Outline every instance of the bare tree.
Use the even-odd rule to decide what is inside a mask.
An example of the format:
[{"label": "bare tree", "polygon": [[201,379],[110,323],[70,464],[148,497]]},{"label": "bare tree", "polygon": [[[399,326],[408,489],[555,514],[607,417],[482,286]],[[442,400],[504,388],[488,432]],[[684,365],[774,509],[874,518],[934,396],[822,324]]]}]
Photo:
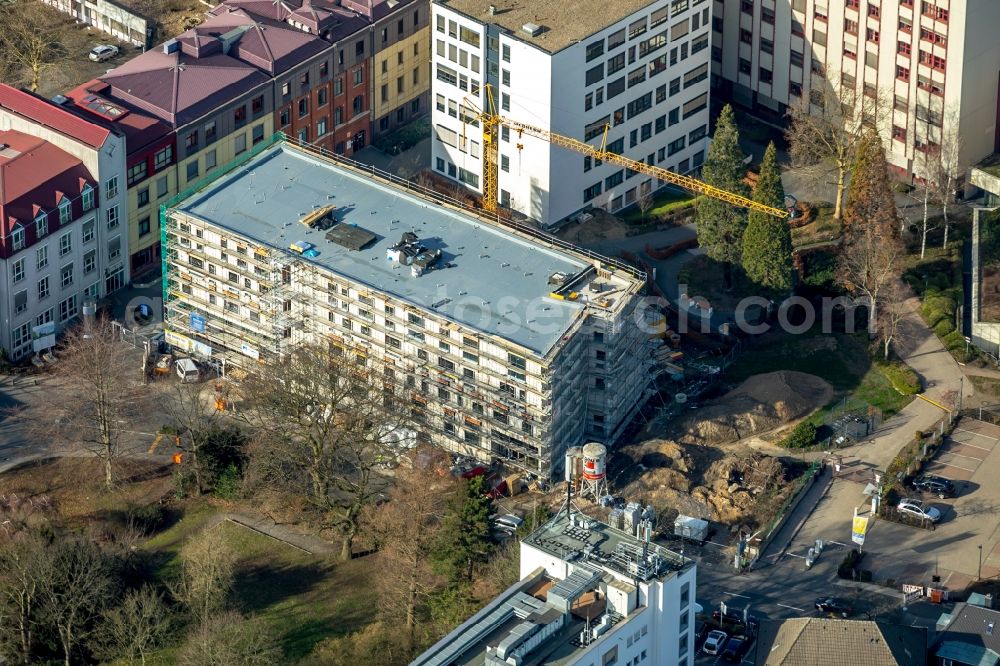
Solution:
[{"label": "bare tree", "polygon": [[926,158],[932,197],[941,207],[943,236],[942,249],[947,247],[951,221],[949,213],[955,202],[957,187],[964,172],[960,159],[963,145],[962,140],[957,131],[958,122],[957,113],[951,113],[951,118],[946,121],[938,143],[929,142],[929,148],[925,153],[930,159]]},{"label": "bare tree", "polygon": [[643,221],[645,220],[647,213],[653,207],[654,200],[651,192],[645,192],[638,200],[637,205],[641,213]]},{"label": "bare tree", "polygon": [[281,662],[281,653],[276,639],[264,621],[258,618],[246,618],[234,610],[210,615],[196,624],[178,653],[177,663],[183,666],[268,666]]},{"label": "bare tree", "polygon": [[386,483],[377,471],[398,456],[397,442],[415,435],[405,427],[410,409],[401,404],[398,394],[368,365],[364,350],[343,350],[337,347],[311,345],[300,348],[281,361],[264,365],[244,382],[240,392],[248,397],[240,415],[258,431],[258,437],[279,460],[271,468],[299,471],[308,478],[310,502],[324,512],[342,539],[342,559],[349,559],[360,527],[364,508],[380,493]]},{"label": "bare tree", "polygon": [[430,464],[417,466],[412,461],[429,453],[417,452],[396,471],[395,484],[389,493],[389,501],[382,504],[373,513],[370,530],[375,541],[378,545],[383,574],[378,578],[381,589],[379,605],[386,618],[402,618],[409,646],[414,644],[419,608],[442,582],[432,571],[429,560],[434,550],[448,503],[449,496],[455,492],[457,484],[451,475],[439,476],[427,472],[443,465],[447,467],[446,454],[434,452]]},{"label": "bare tree", "polygon": [[0,624],[0,637],[3,641],[3,651],[5,655],[22,664],[31,663],[41,604],[40,589],[48,572],[49,550],[49,541],[36,532],[18,532],[13,536],[3,533],[4,540],[0,548],[0,615],[3,620]]},{"label": "bare tree", "polygon": [[223,608],[234,581],[236,554],[226,540],[221,530],[216,527],[205,530],[185,544],[181,551],[181,569],[179,577],[171,586],[171,594],[192,612],[198,622],[205,622],[210,616]]},{"label": "bare tree", "polygon": [[499,546],[483,568],[482,577],[485,582],[491,586],[493,595],[498,595],[520,579],[520,543],[518,539],[509,539]]},{"label": "bare tree", "polygon": [[879,328],[879,334],[883,350],[883,360],[888,361],[893,348],[898,347],[897,340],[900,328],[900,323],[907,313],[905,302],[909,294],[906,286],[900,280],[892,280],[885,286],[880,297],[882,303],[878,309],[880,319]]},{"label": "bare tree", "polygon": [[876,336],[880,322],[878,312],[883,290],[897,276],[903,251],[898,232],[899,216],[888,181],[888,175],[883,146],[874,128],[867,133],[857,149],[857,158],[853,167],[856,183],[852,187],[845,205],[844,234],[840,249],[839,265],[841,282],[852,292],[866,298],[869,309],[869,335]]},{"label": "bare tree", "polygon": [[216,408],[215,399],[217,394],[213,393],[210,400],[205,398],[203,385],[195,383],[178,383],[173,387],[170,414],[177,424],[179,449],[186,454],[186,462],[194,479],[195,496],[199,495],[206,490],[206,462],[201,455],[203,448],[209,443],[209,439],[222,421],[222,413]]},{"label": "bare tree", "polygon": [[39,595],[45,617],[56,629],[63,652],[64,666],[70,666],[76,646],[93,631],[95,621],[117,592],[112,563],[93,542],[79,539],[68,539],[55,542],[44,576],[39,585]]},{"label": "bare tree", "polygon": [[0,68],[6,82],[24,85],[32,91],[37,91],[43,79],[70,57],[61,43],[61,18],[55,10],[35,1],[28,1],[0,4]]},{"label": "bare tree", "polygon": [[841,219],[846,188],[859,145],[867,127],[877,126],[891,107],[884,95],[876,91],[874,96],[859,94],[853,84],[842,83],[842,78],[831,73],[835,80],[830,82],[824,90],[811,90],[808,96],[790,110],[791,122],[786,135],[790,148],[790,155],[795,166],[813,174],[816,179],[824,178],[832,171],[836,171],[836,194],[834,218]]},{"label": "bare tree", "polygon": [[171,612],[158,592],[148,585],[127,593],[121,605],[107,612],[101,627],[101,638],[108,658],[122,660],[129,665],[138,664],[145,665],[147,655],[158,646],[168,633],[171,623]]},{"label": "bare tree", "polygon": [[59,377],[66,382],[66,390],[53,391],[50,395],[53,419],[29,419],[29,428],[35,429],[39,435],[61,440],[67,444],[81,446],[103,461],[104,483],[107,488],[114,487],[117,462],[122,455],[122,439],[129,418],[141,411],[146,392],[137,369],[124,353],[116,331],[109,320],[99,319],[91,325],[82,324],[70,330],[64,341],[64,349],[59,362]]}]

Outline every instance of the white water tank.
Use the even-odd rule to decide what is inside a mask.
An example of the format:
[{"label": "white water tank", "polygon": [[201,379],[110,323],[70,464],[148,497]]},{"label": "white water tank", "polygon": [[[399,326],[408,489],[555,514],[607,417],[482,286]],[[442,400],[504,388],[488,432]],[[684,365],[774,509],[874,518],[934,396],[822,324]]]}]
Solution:
[{"label": "white water tank", "polygon": [[583,449],[578,446],[574,446],[567,449],[565,456],[565,481],[570,482],[575,478],[579,478],[581,472],[583,453]]},{"label": "white water tank", "polygon": [[606,476],[606,461],[607,449],[604,445],[597,443],[589,443],[582,448],[582,463],[583,467],[582,474],[583,478],[588,481],[598,481],[603,480]]}]

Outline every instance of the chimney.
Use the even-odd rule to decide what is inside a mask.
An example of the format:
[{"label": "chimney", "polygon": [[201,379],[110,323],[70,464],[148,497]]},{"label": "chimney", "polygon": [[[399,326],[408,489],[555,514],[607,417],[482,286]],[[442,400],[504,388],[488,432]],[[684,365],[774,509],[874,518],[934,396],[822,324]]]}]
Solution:
[{"label": "chimney", "polygon": [[489,5],[489,12],[490,16],[495,16],[497,11],[497,6],[493,4]]}]

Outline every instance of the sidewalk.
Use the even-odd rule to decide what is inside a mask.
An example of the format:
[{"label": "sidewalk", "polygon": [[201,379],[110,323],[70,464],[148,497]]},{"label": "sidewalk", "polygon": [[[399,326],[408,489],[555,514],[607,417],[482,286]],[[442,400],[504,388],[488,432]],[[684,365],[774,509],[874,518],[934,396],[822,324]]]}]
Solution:
[{"label": "sidewalk", "polygon": [[806,492],[794,509],[786,516],[783,524],[759,556],[756,569],[774,564],[782,557],[794,540],[800,530],[826,495],[832,486],[834,481],[832,469],[827,466],[818,478]]}]

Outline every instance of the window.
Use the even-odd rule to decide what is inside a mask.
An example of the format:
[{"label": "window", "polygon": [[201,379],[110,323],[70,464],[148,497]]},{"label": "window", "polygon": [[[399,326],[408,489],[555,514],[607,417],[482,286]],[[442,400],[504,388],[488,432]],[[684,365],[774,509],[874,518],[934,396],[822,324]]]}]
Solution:
[{"label": "window", "polygon": [[759,82],[764,83],[770,84],[773,79],[773,75],[771,70],[761,67],[759,70]]},{"label": "window", "polygon": [[[612,99],[626,90],[626,79],[624,76],[607,84],[607,99]],[[598,88],[598,93],[601,91]]]},{"label": "window", "polygon": [[604,77],[604,64],[599,64],[587,70],[585,76],[585,85],[589,86],[601,81]]},{"label": "window", "polygon": [[753,43],[753,32],[749,30],[745,29],[740,29],[740,41],[744,43],[751,44]]},{"label": "window", "polygon": [[643,18],[634,22],[628,26],[628,38],[633,39],[646,32],[647,28],[647,23],[646,18]]},{"label": "window", "polygon": [[60,274],[61,286],[65,288],[73,284],[73,264],[71,263],[64,266],[60,269]]},{"label": "window", "polygon": [[945,59],[922,50],[919,51],[919,62],[939,71],[946,71],[946,61]]},{"label": "window", "polygon": [[105,198],[110,199],[118,195],[118,179],[116,175],[106,181],[105,186]]},{"label": "window", "polygon": [[873,4],[868,4],[867,13],[868,17],[879,18],[880,16],[880,6]]},{"label": "window", "polygon": [[907,132],[905,128],[894,125],[892,127],[892,138],[898,141],[905,142],[906,140]]},{"label": "window", "polygon": [[600,195],[602,186],[602,182],[598,182],[585,189],[583,193],[583,197],[584,203]]},{"label": "window", "polygon": [[52,321],[53,321],[54,308],[49,308],[36,316],[35,321],[35,326],[41,326]]},{"label": "window", "polygon": [[901,41],[901,40],[897,42],[897,53],[905,55],[911,55],[911,45],[907,42]]},{"label": "window", "polygon": [[[625,43],[626,39],[626,30],[623,28],[608,36],[607,41],[607,49],[609,52]],[[657,14],[660,12],[653,12],[653,26],[658,25],[661,21],[657,21]],[[659,10],[664,12],[666,10]]]},{"label": "window", "polygon": [[127,172],[127,184],[131,185],[144,179],[147,174],[147,164],[145,160],[130,167]]},{"label": "window", "polygon": [[17,283],[24,279],[25,275],[25,260],[22,258],[13,262],[12,267],[11,279],[12,283]]},{"label": "window", "polygon": [[27,297],[27,290],[22,290],[14,294],[14,313],[19,314],[26,311],[28,298]]},{"label": "window", "polygon": [[74,295],[66,299],[59,304],[59,321],[64,322],[75,317],[77,314],[77,297],[74,293]]},{"label": "window", "polygon": [[586,48],[586,61],[589,62],[604,54],[604,39],[589,44]]},{"label": "window", "polygon": [[354,85],[357,86],[363,84],[363,71],[360,67],[354,71]]},{"label": "window", "polygon": [[66,232],[60,236],[59,243],[59,255],[64,256],[72,251],[72,232]]},{"label": "window", "polygon": [[742,12],[748,14],[753,15],[754,11],[754,0],[741,0],[740,7]]},{"label": "window", "polygon": [[286,82],[282,83],[281,88],[281,93],[283,97],[291,94],[290,82]]},{"label": "window", "polygon": [[50,295],[49,284],[49,280],[48,276],[39,279],[37,284],[38,296],[38,300],[42,300],[46,298]]},{"label": "window", "polygon": [[774,24],[775,20],[775,15],[774,10],[767,7],[762,7],[761,14],[761,20],[763,23]]},{"label": "window", "polygon": [[172,151],[172,146],[166,146],[155,154],[154,159],[154,169],[159,170],[170,164],[173,158]]},{"label": "window", "polygon": [[740,57],[738,63],[739,73],[741,74],[750,75],[752,71],[752,64],[750,60]]},{"label": "window", "polygon": [[804,66],[804,57],[803,53],[792,50],[790,52],[790,61],[791,65],[796,66],[800,68]]},{"label": "window", "polygon": [[36,238],[41,238],[48,234],[48,218],[46,213],[42,212],[35,218]]},{"label": "window", "polygon": [[236,126],[240,126],[245,123],[247,119],[247,115],[245,105],[242,105],[234,109],[234,122]]},{"label": "window", "polygon": [[150,218],[151,217],[147,216],[139,220],[138,225],[138,232],[140,237],[144,236],[150,232]]},{"label": "window", "polygon": [[189,156],[198,151],[198,134],[197,130],[192,132],[185,137],[185,155]]},{"label": "window", "polygon": [[82,242],[85,243],[90,242],[94,237],[94,230],[95,224],[93,219],[84,222],[82,226]]},{"label": "window", "polygon": [[765,53],[773,54],[774,50],[774,44],[772,40],[761,38],[760,41],[760,50]]},{"label": "window", "polygon": [[703,110],[707,107],[707,103],[708,93],[702,93],[702,94],[684,104],[682,110],[683,118],[686,119]]},{"label": "window", "polygon": [[909,81],[910,77],[910,69],[900,65],[896,65],[896,78],[902,81]]},{"label": "window", "polygon": [[110,229],[116,228],[119,223],[118,210],[118,206],[117,205],[110,207],[107,211],[107,227]]},{"label": "window", "polygon": [[116,236],[108,241],[108,256],[110,261],[117,259],[121,253],[121,236]]},{"label": "window", "polygon": [[866,28],[866,40],[874,43],[878,43],[880,38],[879,31],[871,28]]},{"label": "window", "polygon": [[930,17],[943,22],[947,22],[949,17],[949,10],[937,7],[937,6],[927,0],[923,0],[921,4],[921,13],[926,16]]},{"label": "window", "polygon": [[910,20],[904,18],[900,18],[898,22],[898,30],[903,33],[910,34],[912,33],[912,24]]},{"label": "window", "polygon": [[930,79],[922,75],[918,75],[917,87],[923,90],[929,91],[931,93],[939,96],[943,95],[943,91],[940,86],[940,85],[934,82]]},{"label": "window", "polygon": [[853,35],[857,35],[859,27],[857,20],[845,19],[844,24],[844,29],[845,33]]},{"label": "window", "polygon": [[188,183],[189,183],[197,178],[199,174],[199,161],[196,159],[189,162],[186,166],[186,178]]}]

